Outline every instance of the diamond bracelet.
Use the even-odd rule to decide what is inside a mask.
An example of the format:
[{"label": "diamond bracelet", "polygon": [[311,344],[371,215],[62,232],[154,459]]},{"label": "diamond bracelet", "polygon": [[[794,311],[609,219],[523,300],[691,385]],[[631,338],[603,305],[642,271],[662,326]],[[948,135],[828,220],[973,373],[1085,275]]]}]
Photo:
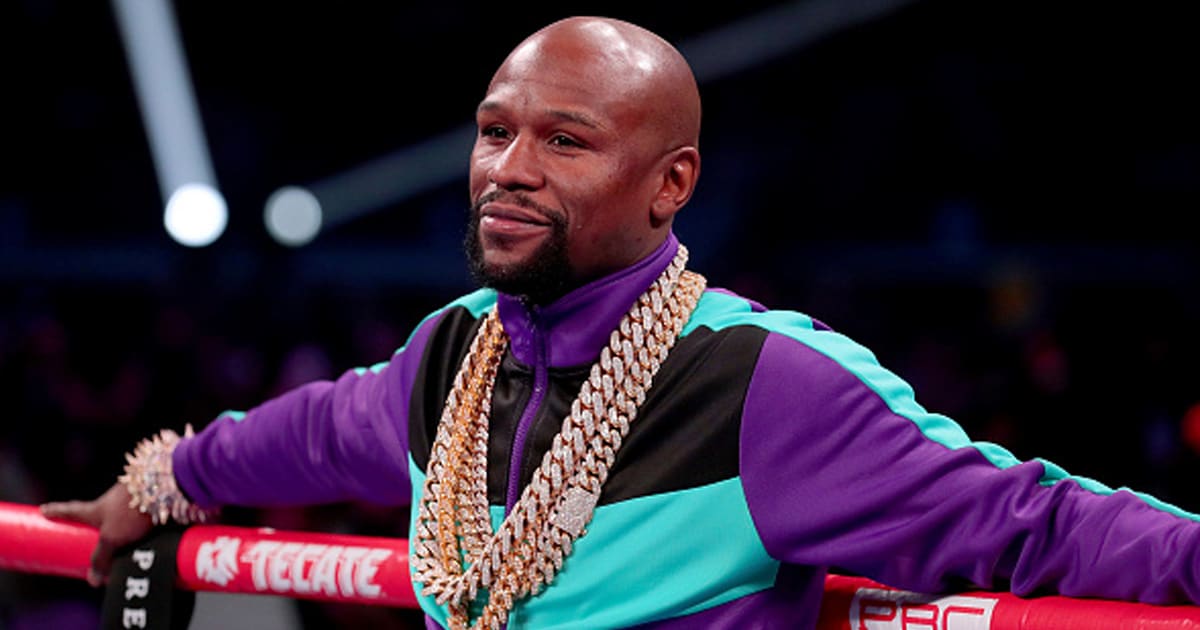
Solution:
[{"label": "diamond bracelet", "polygon": [[[118,480],[126,486],[131,498],[129,506],[149,515],[154,525],[162,525],[171,520],[183,525],[207,521],[217,516],[218,510],[201,508],[188,501],[176,484],[172,467],[172,454],[182,438],[176,433],[165,428],[157,435],[141,441],[132,453],[126,455],[127,464]],[[183,437],[191,437],[194,433],[189,423]]]}]

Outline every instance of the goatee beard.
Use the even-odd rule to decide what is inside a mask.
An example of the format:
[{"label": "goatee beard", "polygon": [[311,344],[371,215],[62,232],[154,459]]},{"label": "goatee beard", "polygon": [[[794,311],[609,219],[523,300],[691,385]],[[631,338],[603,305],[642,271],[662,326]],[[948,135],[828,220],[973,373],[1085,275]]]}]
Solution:
[{"label": "goatee beard", "polygon": [[[464,243],[464,247],[470,273],[477,283],[540,305],[548,304],[569,291],[571,277],[567,254],[567,222],[563,213],[540,205],[520,193],[510,194],[503,191],[498,191],[482,196],[470,209]],[[550,222],[550,233],[546,239],[526,260],[508,265],[490,265],[485,262],[480,235],[481,206],[502,196],[506,202],[537,212]]]}]

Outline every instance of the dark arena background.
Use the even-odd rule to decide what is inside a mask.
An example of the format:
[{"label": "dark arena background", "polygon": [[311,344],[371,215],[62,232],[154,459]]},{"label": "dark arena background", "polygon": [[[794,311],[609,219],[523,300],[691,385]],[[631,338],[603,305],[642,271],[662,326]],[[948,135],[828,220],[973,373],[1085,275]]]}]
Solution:
[{"label": "dark arena background", "polygon": [[[1023,459],[1040,457],[1111,486],[1130,486],[1190,511],[1200,511],[1200,231],[1200,101],[1194,88],[1200,44],[1190,3],[1133,4],[847,0],[710,3],[294,3],[13,0],[0,6],[0,401],[0,500],[22,504],[97,496],[113,482],[133,444],[161,428],[202,427],[224,409],[242,409],[303,382],[386,360],[424,314],[472,287],[460,255],[473,113],[492,73],[513,46],[539,26],[572,14],[608,15],[647,26],[678,45],[696,69],[704,102],[703,177],[675,230],[710,283],[816,317],[867,346],[917,390],[917,401],[960,422],[975,439],[1000,443]],[[192,628],[423,628],[415,611],[245,596],[199,601]],[[102,593],[78,581],[0,571],[0,630],[97,627]],[[352,504],[307,509],[230,511],[230,523],[392,537],[406,536],[408,509]]]}]

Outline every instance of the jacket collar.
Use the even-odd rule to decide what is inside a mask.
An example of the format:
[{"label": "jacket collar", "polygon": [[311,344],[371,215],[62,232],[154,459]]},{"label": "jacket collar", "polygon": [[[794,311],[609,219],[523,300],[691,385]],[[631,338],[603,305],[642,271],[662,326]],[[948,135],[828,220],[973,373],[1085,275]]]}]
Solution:
[{"label": "jacket collar", "polygon": [[536,365],[538,361],[538,338],[540,334],[545,359],[550,367],[574,367],[594,362],[625,314],[636,300],[658,277],[674,258],[679,244],[674,234],[670,232],[663,243],[651,254],[635,264],[575,289],[547,306],[528,306],[518,297],[502,293],[498,294],[498,311],[505,330],[510,340],[510,349],[517,360],[527,365]]}]

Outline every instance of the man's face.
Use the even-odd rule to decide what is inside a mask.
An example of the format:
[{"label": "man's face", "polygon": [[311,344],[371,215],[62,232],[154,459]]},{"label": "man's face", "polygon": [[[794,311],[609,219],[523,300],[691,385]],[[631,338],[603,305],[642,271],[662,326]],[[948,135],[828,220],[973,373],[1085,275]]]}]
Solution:
[{"label": "man's face", "polygon": [[657,189],[653,167],[662,154],[658,137],[647,128],[645,108],[629,91],[627,78],[605,76],[605,66],[577,49],[544,50],[536,43],[517,50],[496,75],[477,113],[478,134],[471,159],[470,178],[472,217],[466,242],[474,271],[483,281],[507,292],[525,294],[536,299],[557,297],[563,290],[627,266],[648,254],[658,243],[652,232],[650,206]]}]

